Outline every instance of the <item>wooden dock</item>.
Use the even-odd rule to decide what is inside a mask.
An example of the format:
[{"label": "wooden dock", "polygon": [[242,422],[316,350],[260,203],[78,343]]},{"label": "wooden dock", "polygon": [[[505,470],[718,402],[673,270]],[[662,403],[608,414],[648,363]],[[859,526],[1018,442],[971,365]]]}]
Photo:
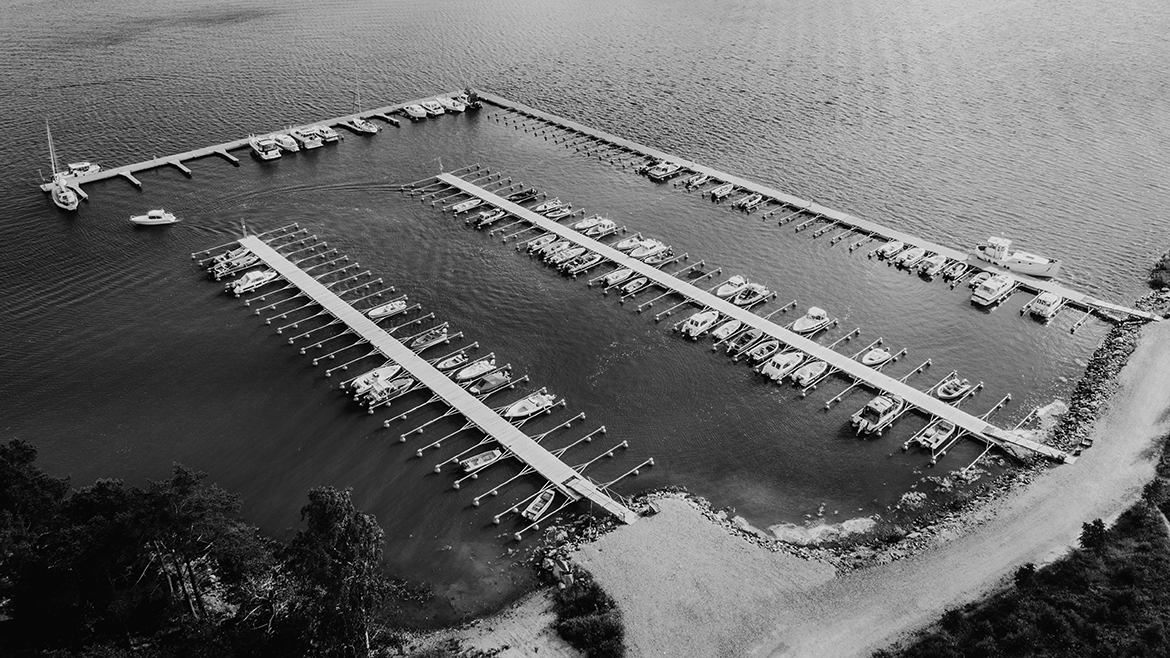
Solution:
[{"label": "wooden dock", "polygon": [[624,150],[651,158],[673,162],[693,172],[706,174],[721,182],[730,183],[743,190],[757,193],[815,218],[838,223],[842,228],[890,240],[898,240],[908,245],[920,247],[974,267],[992,272],[1003,272],[1020,281],[1023,287],[1034,292],[1051,292],[1082,308],[1109,312],[1152,321],[1161,319],[1156,315],[1099,299],[1050,281],[1006,271],[974,258],[968,253],[924,240],[916,236],[849,215],[759,184],[592,128],[527,106],[491,93],[476,91],[481,100],[522,115],[543,121]]},{"label": "wooden dock", "polygon": [[389,359],[393,359],[451,407],[546,479],[563,494],[573,500],[586,499],[626,523],[633,523],[638,515],[603,492],[590,480],[563,462],[519,429],[390,335],[375,323],[257,237],[245,237],[238,242],[253,252],[267,265]]},{"label": "wooden dock", "polygon": [[628,268],[649,279],[662,288],[676,292],[703,307],[717,310],[724,316],[740,320],[744,325],[757,328],[787,345],[828,363],[830,367],[876,389],[902,397],[907,403],[935,417],[946,419],[982,441],[1001,446],[1008,445],[1034,452],[1057,461],[1071,463],[1076,458],[1058,449],[1009,434],[981,419],[835,351],[792,332],[766,319],[733,304],[661,270],[629,257],[607,245],[505,199],[451,174],[440,174],[437,179],[545,230],[600,254],[618,266]]}]

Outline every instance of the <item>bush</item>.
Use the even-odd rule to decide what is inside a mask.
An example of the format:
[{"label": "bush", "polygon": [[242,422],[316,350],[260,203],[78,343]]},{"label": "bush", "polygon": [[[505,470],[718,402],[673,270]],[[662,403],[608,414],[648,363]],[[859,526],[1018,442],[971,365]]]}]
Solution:
[{"label": "bush", "polygon": [[624,629],[616,602],[586,573],[578,571],[576,584],[563,590],[558,591],[554,598],[554,609],[557,615],[556,630],[564,640],[590,658],[621,658],[625,656]]}]

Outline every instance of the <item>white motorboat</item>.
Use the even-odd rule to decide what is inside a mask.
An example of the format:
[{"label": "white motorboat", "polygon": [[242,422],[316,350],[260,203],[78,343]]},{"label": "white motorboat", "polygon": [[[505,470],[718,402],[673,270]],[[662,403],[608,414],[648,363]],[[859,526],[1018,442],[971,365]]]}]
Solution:
[{"label": "white motorboat", "polygon": [[147,226],[172,224],[179,221],[174,214],[161,209],[151,209],[147,214],[130,217],[130,221],[135,224]]},{"label": "white motorboat", "polygon": [[494,357],[488,357],[480,359],[456,372],[453,378],[455,382],[465,382],[479,377],[486,373],[495,369],[496,365],[496,361]]},{"label": "white motorboat", "polygon": [[817,332],[828,326],[831,321],[824,309],[817,307],[810,307],[805,315],[793,322],[792,331],[799,334],[809,334]]},{"label": "white motorboat", "polygon": [[624,238],[613,245],[614,249],[620,252],[628,252],[636,248],[642,244],[643,238],[639,235]]},{"label": "white motorboat", "polygon": [[1013,292],[1015,287],[1015,282],[1010,276],[1002,274],[996,274],[986,280],[976,288],[970,301],[982,306],[990,306],[1003,300]]},{"label": "white motorboat", "polygon": [[378,306],[366,311],[367,316],[371,319],[376,320],[393,316],[405,311],[408,304],[406,298],[392,301]]},{"label": "white motorboat", "polygon": [[439,96],[435,99],[446,112],[460,113],[466,110],[466,105],[460,99]]},{"label": "white motorboat", "polygon": [[764,300],[771,294],[769,290],[761,284],[755,283],[749,283],[730,299],[731,303],[743,307],[749,307]]},{"label": "white motorboat", "polygon": [[376,134],[381,130],[378,126],[368,119],[360,116],[355,116],[347,123],[351,128],[357,132],[365,134]]},{"label": "white motorboat", "polygon": [[451,207],[454,214],[460,214],[468,211],[482,204],[483,200],[479,198],[473,198],[455,204]]},{"label": "white motorboat", "polygon": [[895,417],[905,408],[905,402],[901,397],[891,394],[884,394],[876,397],[852,417],[852,423],[857,429],[858,433],[881,435],[882,431],[894,421]]},{"label": "white motorboat", "polygon": [[943,419],[940,419],[926,427],[918,439],[920,444],[930,449],[934,449],[940,446],[944,443],[953,435],[956,430],[956,426],[951,422]]},{"label": "white motorboat", "polygon": [[664,180],[678,173],[682,168],[680,164],[668,162],[660,162],[646,172],[646,175],[653,180],[658,181]]},{"label": "white motorboat", "polygon": [[671,248],[663,242],[653,239],[647,239],[640,245],[629,252],[629,257],[635,259],[642,260],[662,253]]},{"label": "white motorboat", "polygon": [[828,365],[825,361],[817,360],[813,360],[797,369],[793,374],[792,378],[794,383],[798,386],[805,387],[810,385],[827,371]]},{"label": "white motorboat", "polygon": [[521,514],[525,519],[535,522],[539,520],[547,511],[551,505],[555,496],[555,489],[549,488],[540,493],[525,509]]},{"label": "white motorboat", "polygon": [[753,209],[762,202],[764,196],[758,193],[753,193],[738,200],[732,204],[733,206],[743,210],[749,210]]},{"label": "white motorboat", "polygon": [[615,285],[627,279],[633,274],[633,270],[626,268],[622,268],[606,274],[602,281],[607,287]]},{"label": "white motorboat", "polygon": [[268,269],[256,270],[249,271],[239,278],[229,283],[227,287],[230,292],[238,296],[244,293],[253,291],[277,278],[278,274],[274,270]]},{"label": "white motorboat", "polygon": [[626,295],[634,294],[643,288],[649,281],[647,277],[638,277],[623,285],[621,289],[622,293]]},{"label": "white motorboat", "polygon": [[762,329],[752,327],[746,330],[733,338],[728,344],[727,350],[728,354],[741,352],[747,349],[763,335]]},{"label": "white motorboat", "polygon": [[748,359],[753,363],[759,363],[768,359],[776,353],[780,349],[781,345],[780,341],[775,339],[770,339],[759,343],[753,347],[747,353]]},{"label": "white motorboat", "polygon": [[535,188],[529,188],[514,192],[506,196],[505,199],[517,204],[522,204],[534,200],[539,194]]},{"label": "white motorboat", "polygon": [[511,382],[511,373],[505,370],[501,370],[486,375],[474,384],[468,389],[471,394],[476,395],[485,395],[495,391],[507,385]]},{"label": "white motorboat", "polygon": [[749,283],[747,279],[739,275],[735,275],[731,277],[714,292],[717,297],[726,299],[739,293]]},{"label": "white motorboat", "polygon": [[585,230],[584,235],[592,237],[596,237],[609,234],[616,230],[616,223],[609,219],[603,219],[593,226]]},{"label": "white motorboat", "polygon": [[442,106],[436,100],[427,100],[420,103],[421,106],[428,115],[435,116],[443,115],[445,112]]},{"label": "white motorboat", "polygon": [[1064,302],[1063,297],[1051,292],[1043,292],[1034,301],[1030,307],[1030,314],[1049,322],[1058,313]]},{"label": "white motorboat", "polygon": [[963,262],[956,262],[951,266],[943,271],[943,276],[948,280],[953,280],[965,274],[968,268],[967,264]]},{"label": "white motorboat", "polygon": [[710,190],[710,194],[713,200],[718,201],[724,199],[733,193],[736,187],[731,183],[726,183]]},{"label": "white motorboat", "polygon": [[686,320],[682,326],[681,331],[685,336],[689,336],[694,340],[710,329],[719,318],[719,313],[714,310],[707,310],[695,313]]},{"label": "white motorboat", "polygon": [[582,219],[570,225],[572,229],[583,232],[603,221],[607,221],[601,215],[595,215]]},{"label": "white motorboat", "polygon": [[557,252],[570,248],[574,244],[566,240],[559,240],[561,241],[554,242],[540,249],[538,253],[539,253],[546,259]]},{"label": "white motorboat", "polygon": [[689,190],[700,186],[711,180],[711,176],[703,173],[696,173],[684,181],[685,188]]},{"label": "white motorboat", "polygon": [[550,409],[556,400],[555,394],[537,392],[506,407],[501,414],[504,418],[511,419],[517,419],[526,418],[549,409]]},{"label": "white motorboat", "polygon": [[926,249],[922,247],[912,247],[897,255],[894,260],[895,264],[900,267],[911,268],[923,258],[926,253]]},{"label": "white motorboat", "polygon": [[80,197],[74,189],[67,182],[68,174],[58,171],[58,164],[48,123],[46,119],[46,133],[49,147],[50,157],[51,184],[49,190],[52,201],[60,208],[67,211],[76,210],[80,202]]},{"label": "white motorboat", "polygon": [[247,247],[242,246],[237,248],[220,254],[214,257],[212,260],[213,265],[217,265],[223,263],[241,258],[250,253]]},{"label": "white motorboat", "polygon": [[861,358],[861,364],[871,367],[875,367],[887,362],[893,358],[893,354],[887,350],[880,348],[874,348],[865,353]]},{"label": "white motorboat", "polygon": [[324,142],[329,143],[340,141],[340,136],[331,126],[325,125],[319,125],[314,127],[315,130]]},{"label": "white motorboat", "polygon": [[668,247],[667,249],[647,257],[643,259],[643,262],[652,266],[657,266],[672,260],[674,259],[674,254],[672,249]]},{"label": "white motorboat", "polygon": [[712,336],[715,340],[720,341],[725,340],[731,336],[742,327],[742,321],[735,319],[730,319],[712,331]]},{"label": "white motorboat", "polygon": [[318,148],[322,145],[322,139],[316,130],[311,127],[305,127],[301,128],[295,128],[290,131],[290,136],[299,144],[302,149],[308,150]]},{"label": "white motorboat", "polygon": [[71,176],[80,176],[100,172],[102,168],[97,164],[89,162],[67,163],[68,173]]},{"label": "white motorboat", "polygon": [[428,114],[426,110],[420,105],[416,104],[412,104],[404,107],[402,111],[406,114],[407,117],[413,121],[419,121],[427,118]]},{"label": "white motorboat", "polygon": [[557,197],[550,200],[548,200],[532,208],[532,212],[541,213],[563,207],[566,204]]},{"label": "white motorboat", "polygon": [[1010,252],[1011,240],[1000,237],[989,237],[987,242],[977,245],[972,255],[976,258],[1011,271],[1036,277],[1049,278],[1056,276],[1059,272],[1061,265],[1061,261],[1022,251]]},{"label": "white motorboat", "polygon": [[364,398],[367,404],[371,406],[389,400],[406,392],[415,384],[415,380],[410,377],[402,377],[386,381],[378,381],[364,394]]},{"label": "white motorboat", "polygon": [[499,449],[495,449],[481,453],[459,462],[460,466],[464,472],[472,472],[484,468],[498,460],[502,454]]},{"label": "white motorboat", "polygon": [[558,239],[559,236],[553,233],[550,233],[536,238],[527,243],[527,252],[538,252]]},{"label": "white motorboat", "polygon": [[441,342],[448,340],[448,331],[445,323],[432,328],[421,334],[409,343],[410,348],[418,352],[420,352]]},{"label": "white motorboat", "polygon": [[389,382],[401,369],[400,365],[392,361],[387,361],[384,365],[365,372],[352,380],[349,385],[355,396],[361,396],[367,392],[380,382]]},{"label": "white motorboat", "polygon": [[787,351],[772,356],[760,369],[760,373],[778,383],[782,382],[784,378],[794,371],[801,363],[805,357],[803,353],[796,351]]},{"label": "white motorboat", "polygon": [[570,204],[556,209],[546,212],[545,217],[551,220],[559,220],[574,213]]},{"label": "white motorboat", "polygon": [[940,399],[946,401],[954,400],[963,396],[971,390],[972,384],[966,379],[960,379],[957,377],[953,377],[940,384],[936,391],[936,396]]},{"label": "white motorboat", "polygon": [[300,148],[296,140],[291,137],[290,135],[281,133],[274,133],[269,136],[282,150],[289,152],[298,152]]},{"label": "white motorboat", "polygon": [[993,275],[989,272],[980,272],[971,278],[968,283],[968,287],[974,289],[978,287]]},{"label": "white motorboat", "polygon": [[587,253],[565,264],[562,269],[571,275],[573,275],[592,267],[598,263],[603,259],[602,255],[597,253]]},{"label": "white motorboat", "polygon": [[919,273],[926,278],[931,279],[938,275],[946,268],[948,260],[947,257],[940,254],[933,254],[921,260],[916,267]]},{"label": "white motorboat", "polygon": [[502,218],[508,214],[503,209],[497,208],[488,208],[490,209],[480,211],[476,218],[476,226],[479,227],[488,226]]},{"label": "white motorboat", "polygon": [[245,253],[237,257],[231,259],[216,263],[211,267],[210,272],[217,279],[227,275],[233,271],[258,264],[260,260],[258,256],[250,251],[246,251]]},{"label": "white motorboat", "polygon": [[271,160],[281,158],[281,150],[280,146],[272,137],[258,136],[253,135],[249,137],[249,144],[253,152],[262,160]]},{"label": "white motorboat", "polygon": [[882,258],[890,258],[901,251],[905,248],[905,243],[897,240],[893,240],[888,242],[876,251],[877,255]]},{"label": "white motorboat", "polygon": [[439,361],[435,365],[435,369],[442,371],[449,371],[466,363],[470,359],[465,352],[461,352],[445,358]]},{"label": "white motorboat", "polygon": [[582,247],[569,247],[558,251],[548,256],[545,260],[552,265],[559,265],[582,255],[586,252],[586,248]]}]

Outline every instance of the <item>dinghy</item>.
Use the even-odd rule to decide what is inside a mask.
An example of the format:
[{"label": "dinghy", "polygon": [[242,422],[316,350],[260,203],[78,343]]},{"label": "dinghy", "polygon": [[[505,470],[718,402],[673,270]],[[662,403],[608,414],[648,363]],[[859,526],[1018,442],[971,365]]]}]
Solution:
[{"label": "dinghy", "polygon": [[746,349],[763,335],[762,329],[754,328],[750,328],[738,335],[728,343],[727,353],[740,352]]},{"label": "dinghy", "polygon": [[723,323],[712,332],[712,337],[718,341],[726,340],[728,338],[741,328],[742,324],[740,320],[732,319]]},{"label": "dinghy", "polygon": [[726,183],[710,190],[710,194],[713,200],[721,200],[732,194],[735,188],[733,184],[729,183]]},{"label": "dinghy", "polygon": [[635,272],[628,268],[622,268],[609,273],[603,277],[603,282],[607,287],[615,285],[624,281],[630,277]]},{"label": "dinghy", "polygon": [[771,339],[762,342],[751,349],[747,354],[749,360],[753,363],[759,363],[768,359],[778,351],[781,345],[780,341],[775,339]]},{"label": "dinghy", "polygon": [[460,466],[464,472],[469,472],[481,469],[493,463],[499,459],[502,454],[498,448],[493,450],[481,453],[459,462]]},{"label": "dinghy", "polygon": [[828,317],[826,310],[816,307],[810,307],[805,315],[793,322],[792,331],[799,334],[809,334],[817,332],[828,326],[831,321]]},{"label": "dinghy", "polygon": [[707,174],[697,173],[688,178],[684,183],[685,188],[689,190],[700,186],[711,180],[711,176]]},{"label": "dinghy", "polygon": [[940,399],[946,401],[950,401],[958,398],[964,395],[971,390],[972,384],[966,379],[960,379],[957,377],[953,377],[939,385],[935,395]]},{"label": "dinghy", "polygon": [[686,336],[691,337],[693,341],[712,327],[719,317],[719,313],[714,310],[706,310],[694,314],[685,321],[680,331]]},{"label": "dinghy", "polygon": [[400,299],[370,309],[366,313],[369,318],[375,320],[393,316],[403,312],[407,306],[407,301],[404,299]]},{"label": "dinghy", "polygon": [[890,258],[905,248],[905,243],[897,240],[889,241],[882,247],[877,250],[877,255],[882,258]]},{"label": "dinghy", "polygon": [[474,198],[455,204],[452,208],[454,214],[461,214],[481,205],[483,203],[482,199]]},{"label": "dinghy", "polygon": [[621,291],[622,289],[623,294],[627,295],[635,293],[645,286],[648,282],[648,278],[644,277],[638,277],[622,286]]},{"label": "dinghy", "polygon": [[550,233],[536,238],[527,243],[527,251],[531,253],[538,251],[557,240],[558,235]]},{"label": "dinghy", "polygon": [[910,268],[914,266],[918,261],[924,257],[926,253],[926,249],[922,247],[913,247],[897,255],[895,259],[896,266]]},{"label": "dinghy", "polygon": [[796,351],[789,351],[772,356],[760,369],[760,373],[778,383],[782,382],[785,377],[798,367],[805,357],[803,353]]},{"label": "dinghy", "polygon": [[824,361],[814,360],[802,366],[796,370],[792,377],[795,384],[801,387],[805,387],[811,384],[818,378],[824,374],[828,368],[828,364]]},{"label": "dinghy", "polygon": [[555,394],[538,392],[532,394],[527,397],[508,406],[501,414],[504,418],[511,419],[515,419],[526,418],[551,408],[556,399]]},{"label": "dinghy", "polygon": [[534,522],[538,521],[550,507],[555,496],[555,489],[549,488],[539,494],[525,509],[521,514],[524,518]]},{"label": "dinghy", "polygon": [[733,297],[729,300],[737,306],[748,307],[760,302],[766,299],[770,292],[765,286],[755,283],[749,283]]},{"label": "dinghy", "polygon": [[599,253],[587,253],[569,262],[562,266],[562,270],[571,275],[574,275],[590,268],[600,262],[603,258]]},{"label": "dinghy", "polygon": [[436,369],[440,371],[449,371],[466,363],[470,359],[465,352],[461,352],[441,360],[435,364]]},{"label": "dinghy", "polygon": [[448,336],[446,324],[444,324],[429,330],[415,338],[410,344],[410,348],[418,352],[426,349],[446,340]]},{"label": "dinghy", "polygon": [[919,443],[931,449],[940,446],[948,440],[956,430],[956,426],[950,421],[940,419],[925,429],[918,439]]}]

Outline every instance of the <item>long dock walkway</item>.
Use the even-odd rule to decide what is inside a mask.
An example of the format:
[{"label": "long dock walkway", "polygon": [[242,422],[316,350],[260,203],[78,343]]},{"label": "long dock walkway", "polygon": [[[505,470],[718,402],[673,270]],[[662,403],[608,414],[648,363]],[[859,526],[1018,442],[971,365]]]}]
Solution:
[{"label": "long dock walkway", "polygon": [[831,367],[875,388],[901,397],[909,404],[937,417],[947,420],[985,442],[1000,445],[1008,444],[1040,454],[1057,461],[1072,462],[1075,457],[1055,448],[1011,435],[981,419],[835,351],[788,330],[758,315],[733,304],[661,270],[629,257],[613,248],[468,182],[454,175],[443,173],[438,179],[530,223],[599,254],[621,267],[628,268],[649,279],[662,288],[673,291],[695,302],[764,332],[789,346],[827,363]]},{"label": "long dock walkway", "polygon": [[706,174],[718,180],[761,195],[815,217],[821,217],[862,233],[900,241],[908,245],[917,246],[980,269],[1008,274],[1021,282],[1024,287],[1037,291],[1057,294],[1075,305],[1121,314],[1148,320],[1161,320],[1156,315],[1096,298],[1053,282],[1004,270],[973,258],[970,254],[924,240],[916,236],[849,215],[759,184],[661,151],[521,104],[492,93],[477,91],[480,99],[502,108],[550,123],[626,150],[660,160],[668,160],[696,173]]},{"label": "long dock walkway", "polygon": [[566,496],[574,500],[586,499],[628,524],[637,520],[638,515],[603,492],[591,481],[566,464],[404,345],[391,336],[375,323],[257,237],[245,237],[238,242],[253,252],[270,267],[388,358],[395,361],[449,405],[546,479]]}]

